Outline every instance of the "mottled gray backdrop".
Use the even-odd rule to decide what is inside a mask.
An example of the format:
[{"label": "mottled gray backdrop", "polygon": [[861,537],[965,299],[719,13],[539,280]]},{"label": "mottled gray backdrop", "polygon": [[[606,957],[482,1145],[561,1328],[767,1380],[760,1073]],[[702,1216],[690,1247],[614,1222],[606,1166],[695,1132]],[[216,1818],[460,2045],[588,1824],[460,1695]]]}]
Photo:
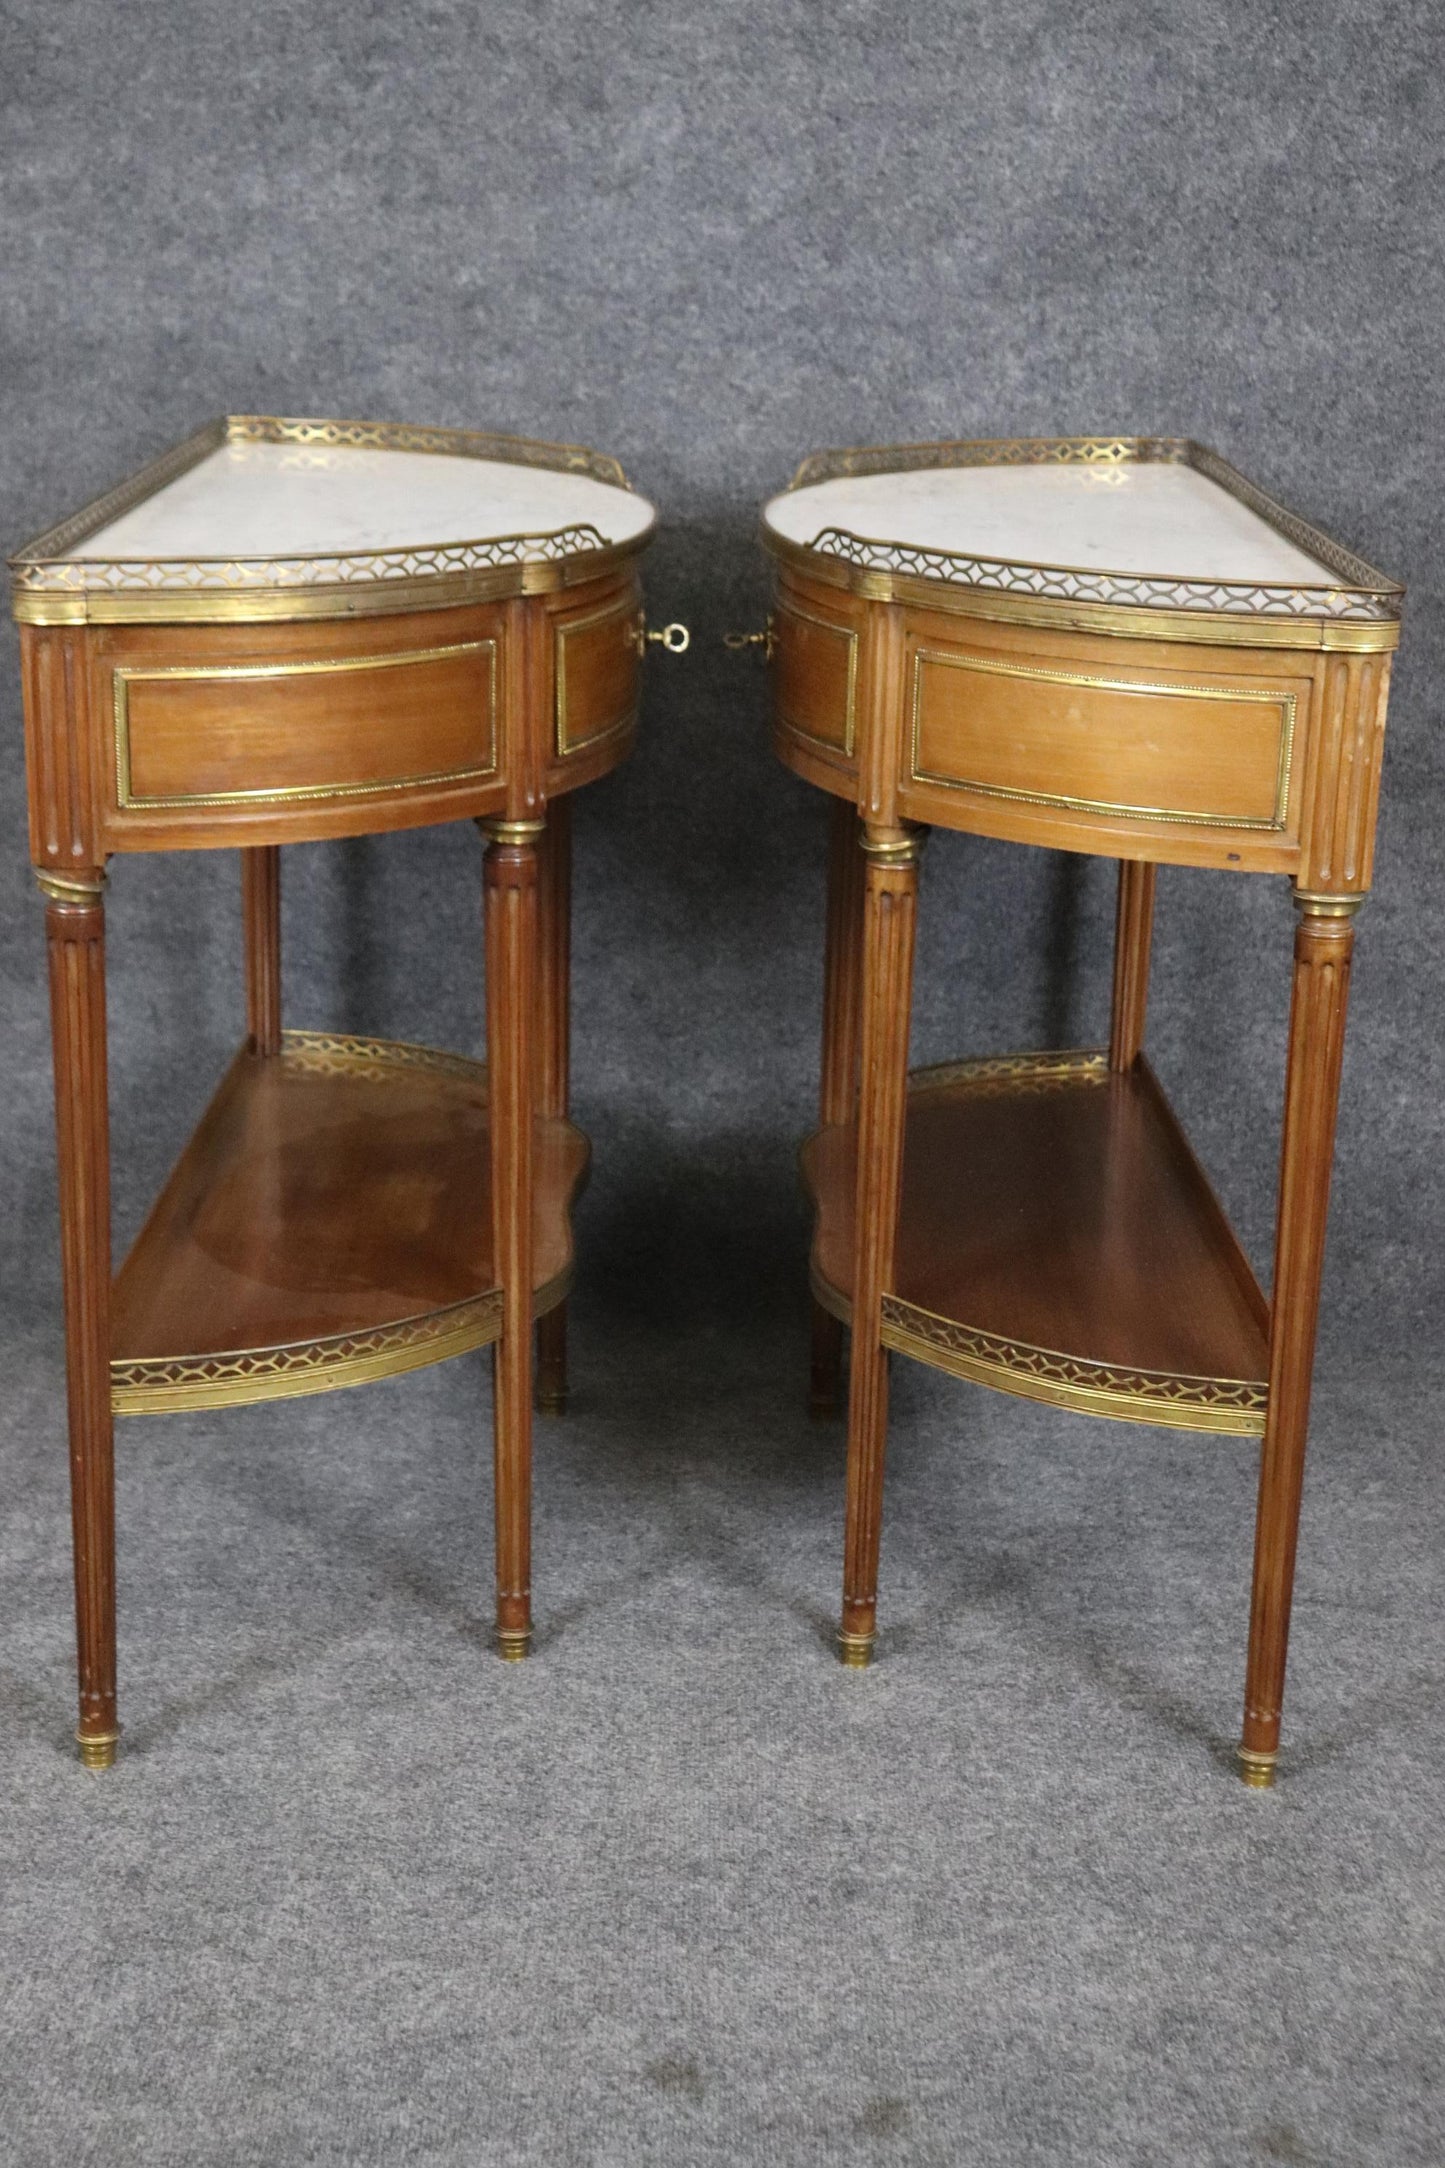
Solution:
[{"label": "mottled gray backdrop", "polygon": [[[579,1224],[578,1415],[539,1439],[539,1611],[564,1619],[509,1750],[562,1756],[541,1797],[492,1766],[474,1703],[503,1694],[479,1649],[486,1580],[480,1373],[467,1363],[375,1394],[123,1431],[122,1598],[131,1758],[105,1791],[72,1777],[54,1198],[40,908],[27,876],[14,637],[0,663],[4,1452],[3,1753],[21,1767],[21,1876],[23,2160],[579,2160],[1438,2161],[1438,1942],[1413,1973],[1400,1913],[1439,1902],[1440,1530],[1436,1461],[1445,1151],[1440,955],[1445,26],[1434,0],[727,4],[14,0],[0,12],[0,531],[16,543],[223,409],[460,423],[583,441],[616,454],[663,515],[647,574],[651,615],[691,623],[691,654],[651,660],[639,754],[577,805],[575,1100],[598,1160]],[[914,1637],[859,1693],[915,1695],[897,1731],[841,1693],[816,1634],[837,1582],[840,1442],[797,1423],[804,1236],[790,1160],[815,1090],[825,809],[768,756],[764,672],[720,643],[766,608],[755,512],[810,447],[902,438],[1106,431],[1193,434],[1410,587],[1390,728],[1375,896],[1361,919],[1305,1554],[1311,1656],[1297,1655],[1296,1722],[1316,1734],[1319,1817],[1261,1879],[1221,1767],[1238,1693],[1250,1472],[1234,1449],[1050,1416],[911,1372],[901,1389],[884,1591]],[[1268,1266],[1292,918],[1284,882],[1163,873],[1150,1045],[1258,1262]],[[480,1040],[479,846],[469,827],[289,852],[284,865],[287,1020],[474,1046]],[[1098,1037],[1105,1029],[1113,868],[940,836],[924,872],[916,1058]],[[111,1034],[118,1240],[130,1232],[238,1034],[238,870],[220,855],[119,862],[111,885]],[[926,1804],[955,1722],[1006,1735],[1052,1690],[1090,1713],[1021,1747],[1007,1811],[978,1770],[944,1813]],[[418,1730],[407,1772],[353,1760],[379,1673]],[[391,1846],[409,1856],[416,1812],[455,1872],[426,1927]],[[1135,1947],[1103,1957],[1070,1847],[1087,1840]],[[602,1723],[589,1771],[615,1891],[578,1835],[578,1735]],[[1308,1989],[1276,1980],[1253,1938],[1281,1886],[1280,1946],[1309,1946]],[[262,1946],[289,1987],[211,2017]],[[75,1897],[76,1854],[139,1893],[107,1929],[104,1892]],[[841,1833],[806,1818],[835,1780],[860,1787]],[[305,1671],[344,1613],[351,1636],[331,1687]],[[1411,1793],[1399,1761],[1421,1728],[1437,1769]],[[1188,1919],[1194,1939],[1157,1983],[1159,1932]],[[935,1849],[895,1858],[886,1827],[900,1814]],[[355,2001],[357,1942],[393,1990]],[[339,1925],[331,1907],[360,1874],[373,1909]],[[994,1603],[993,1676],[967,1636]],[[549,1976],[483,1961],[521,1941]],[[1374,1928],[1340,1924],[1374,1874]],[[679,1792],[668,1734],[701,1757]],[[524,2013],[567,2008],[550,2046]],[[181,1881],[156,1892],[159,1829]],[[202,1983],[187,1968],[218,1902]],[[563,1705],[569,1662],[596,1686]],[[958,2047],[987,2010],[990,2049]]]}]

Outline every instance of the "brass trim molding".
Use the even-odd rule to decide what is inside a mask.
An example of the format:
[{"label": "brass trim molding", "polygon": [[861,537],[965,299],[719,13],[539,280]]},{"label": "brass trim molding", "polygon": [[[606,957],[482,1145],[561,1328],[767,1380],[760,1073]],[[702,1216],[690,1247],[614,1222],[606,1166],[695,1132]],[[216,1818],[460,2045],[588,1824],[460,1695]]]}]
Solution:
[{"label": "brass trim molding", "polygon": [[282,1031],[281,1059],[288,1069],[321,1077],[346,1076],[378,1078],[398,1070],[424,1069],[472,1082],[485,1089],[487,1073],[485,1063],[475,1058],[419,1044],[291,1028]]},{"label": "brass trim molding", "polygon": [[[485,780],[497,773],[497,640],[487,638],[391,654],[317,659],[288,663],[114,667],[113,700],[117,802],[122,810],[148,810],[245,804],[271,805],[372,795],[441,784]],[[132,790],[129,697],[132,684],[183,681],[189,682],[262,681],[383,671],[486,651],[489,671],[487,760],[483,765],[346,784],[289,785],[222,792],[142,796]]]},{"label": "brass trim molding", "polygon": [[1104,1085],[1111,1075],[1107,1049],[1064,1049],[962,1059],[913,1069],[909,1075],[909,1092],[966,1087],[976,1096],[1015,1096],[1022,1092],[1042,1092],[1081,1085]]},{"label": "brass trim molding", "polygon": [[838,624],[804,608],[790,597],[779,597],[774,612],[770,613],[767,632],[760,637],[767,643],[767,660],[771,663],[778,638],[778,622],[788,616],[845,640],[848,651],[844,740],[842,745],[821,737],[784,712],[779,701],[776,717],[777,724],[825,754],[851,761],[855,757],[856,735],[856,695],[859,649],[859,633],[855,627]]},{"label": "brass trim molding", "polygon": [[105,891],[107,877],[104,871],[80,875],[60,873],[45,867],[33,867],[34,878],[41,892],[51,901],[75,905],[88,905],[100,901]]},{"label": "brass trim molding", "polygon": [[[1246,687],[1226,688],[1125,678],[961,655],[919,647],[914,653],[911,704],[910,780],[959,792],[1089,814],[1173,822],[1198,826],[1280,833],[1287,827],[1289,790],[1297,704],[1294,692],[1266,692]],[[1274,813],[1267,818],[1214,814],[1081,798],[1061,793],[1035,792],[940,774],[919,766],[923,665],[927,663],[987,676],[1000,676],[1032,683],[1055,683],[1144,696],[1154,695],[1221,702],[1241,702],[1276,707],[1282,712]]]},{"label": "brass trim molding", "polygon": [[883,1345],[967,1380],[1077,1412],[1230,1435],[1262,1436],[1268,1403],[1268,1382],[1198,1377],[1122,1367],[1010,1340],[939,1316],[887,1294],[883,1297],[881,1338]]},{"label": "brass trim molding", "polygon": [[545,831],[545,820],[520,820],[481,818],[477,824],[487,842],[502,847],[520,847],[535,844]]},{"label": "brass trim molding", "polygon": [[627,543],[610,543],[591,523],[574,523],[554,531],[352,554],[304,554],[268,559],[112,559],[77,557],[68,553],[230,441],[448,455],[577,473],[630,492],[631,485],[617,461],[587,448],[479,432],[374,422],[227,415],[208,423],[138,472],[38,537],[10,558],[13,613],[21,622],[253,621],[362,614],[486,599],[554,586],[567,577],[590,577],[636,553],[651,539],[652,525]]},{"label": "brass trim molding", "polygon": [[[303,1396],[356,1385],[422,1368],[497,1340],[502,1330],[502,1291],[493,1287],[453,1304],[374,1327],[293,1343],[211,1353],[113,1360],[110,1367],[112,1408],[116,1416],[245,1405],[265,1400]],[[288,1028],[278,1057],[287,1067],[323,1077],[341,1074],[378,1080],[395,1071],[426,1069],[471,1080],[486,1090],[486,1064],[468,1057],[418,1044]],[[534,1316],[542,1316],[566,1296],[574,1271],[570,1264],[533,1294]]]},{"label": "brass trim molding", "polygon": [[[570,737],[567,728],[566,648],[570,636],[617,620],[640,629],[645,625],[632,594],[583,615],[556,622],[554,668],[554,739],[559,759],[606,742],[636,726],[638,715],[635,674],[633,697],[623,712],[594,731],[578,738]],[[629,641],[640,656],[642,645]]]},{"label": "brass trim molding", "polygon": [[1078,603],[1231,615],[1358,621],[1399,621],[1404,587],[1272,499],[1218,454],[1190,439],[1113,437],[1003,439],[857,448],[815,453],[799,465],[788,491],[847,476],[941,468],[1049,465],[1116,467],[1132,463],[1187,464],[1221,487],[1336,578],[1311,584],[1217,581],[1052,564],[1017,563],[866,537],[838,527],[823,529],[806,548],[807,553],[838,558],[865,573],[892,574]]},{"label": "brass trim molding", "polygon": [[872,833],[866,823],[860,826],[859,848],[866,857],[882,866],[904,866],[916,863],[921,854],[924,837],[919,827],[912,825],[905,826],[899,830],[883,830]]},{"label": "brass trim molding", "polygon": [[368,1330],[278,1346],[200,1355],[111,1361],[112,1409],[116,1416],[254,1404],[263,1400],[301,1396],[357,1385],[420,1368],[490,1343],[501,1335],[502,1291],[495,1289],[441,1309]]}]

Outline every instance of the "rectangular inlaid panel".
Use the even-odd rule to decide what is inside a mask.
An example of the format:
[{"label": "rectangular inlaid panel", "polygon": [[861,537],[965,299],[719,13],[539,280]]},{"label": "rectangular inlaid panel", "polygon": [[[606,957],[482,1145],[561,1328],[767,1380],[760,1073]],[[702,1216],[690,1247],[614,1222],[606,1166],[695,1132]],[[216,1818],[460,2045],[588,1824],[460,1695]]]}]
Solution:
[{"label": "rectangular inlaid panel", "polygon": [[1286,828],[1296,704],[1293,691],[1041,664],[919,650],[914,657],[912,697],[912,779],[1004,799],[1124,817],[1276,831]]},{"label": "rectangular inlaid panel", "polygon": [[854,750],[858,635],[852,629],[831,623],[788,602],[780,602],[774,615],[776,701],[779,724],[826,748],[851,758]]},{"label": "rectangular inlaid panel", "polygon": [[634,596],[630,595],[597,611],[558,623],[556,637],[556,749],[559,756],[579,751],[631,726],[636,716],[638,668],[642,625]]},{"label": "rectangular inlaid panel", "polygon": [[276,664],[115,670],[114,703],[118,802],[121,807],[149,808],[241,802],[273,803],[352,795],[382,788],[483,777],[495,769],[496,642],[487,639],[401,653]]}]

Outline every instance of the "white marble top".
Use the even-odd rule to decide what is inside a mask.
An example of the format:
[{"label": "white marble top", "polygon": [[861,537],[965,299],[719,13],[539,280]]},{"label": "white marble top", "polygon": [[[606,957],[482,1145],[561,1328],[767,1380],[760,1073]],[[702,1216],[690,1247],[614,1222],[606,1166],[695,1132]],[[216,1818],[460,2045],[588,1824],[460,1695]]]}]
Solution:
[{"label": "white marble top", "polygon": [[271,559],[308,555],[340,557],[440,547],[520,535],[543,536],[581,524],[596,529],[608,544],[635,540],[651,526],[655,515],[649,502],[630,491],[581,474],[446,454],[304,444],[225,442],[182,475],[65,553],[72,559]]},{"label": "white marble top", "polygon": [[1335,584],[1339,576],[1299,548],[1213,480],[1185,463],[1138,463],[935,468],[831,479],[776,496],[764,507],[764,523],[780,536],[805,546],[830,527],[862,538],[1024,566],[1066,567],[1152,578],[1318,586]]}]

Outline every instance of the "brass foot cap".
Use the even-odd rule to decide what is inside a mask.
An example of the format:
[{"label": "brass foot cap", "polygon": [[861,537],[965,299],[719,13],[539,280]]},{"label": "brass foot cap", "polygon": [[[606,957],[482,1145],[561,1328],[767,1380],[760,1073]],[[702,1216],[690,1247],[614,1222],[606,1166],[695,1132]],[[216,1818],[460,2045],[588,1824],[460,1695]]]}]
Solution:
[{"label": "brass foot cap", "polygon": [[840,1661],[849,1668],[866,1668],[872,1663],[875,1637],[872,1633],[856,1634],[840,1630],[837,1635],[837,1645]]},{"label": "brass foot cap", "polygon": [[560,1416],[566,1413],[568,1401],[567,1389],[563,1388],[559,1390],[540,1390],[537,1397],[538,1413],[549,1416]]},{"label": "brass foot cap", "polygon": [[834,1393],[814,1393],[809,1394],[808,1411],[811,1417],[818,1419],[830,1418],[839,1414],[841,1406],[840,1397]]},{"label": "brass foot cap", "polygon": [[98,1770],[114,1766],[120,1733],[118,1729],[104,1734],[85,1734],[77,1732],[76,1737],[82,1763],[87,1769]]},{"label": "brass foot cap", "polygon": [[506,1661],[520,1661],[529,1656],[531,1629],[504,1629],[498,1628],[496,1632],[496,1645],[499,1656]]},{"label": "brass foot cap", "polygon": [[1236,1757],[1241,1778],[1244,1783],[1252,1788],[1271,1788],[1276,1782],[1277,1753],[1256,1751],[1241,1746],[1236,1749]]}]

